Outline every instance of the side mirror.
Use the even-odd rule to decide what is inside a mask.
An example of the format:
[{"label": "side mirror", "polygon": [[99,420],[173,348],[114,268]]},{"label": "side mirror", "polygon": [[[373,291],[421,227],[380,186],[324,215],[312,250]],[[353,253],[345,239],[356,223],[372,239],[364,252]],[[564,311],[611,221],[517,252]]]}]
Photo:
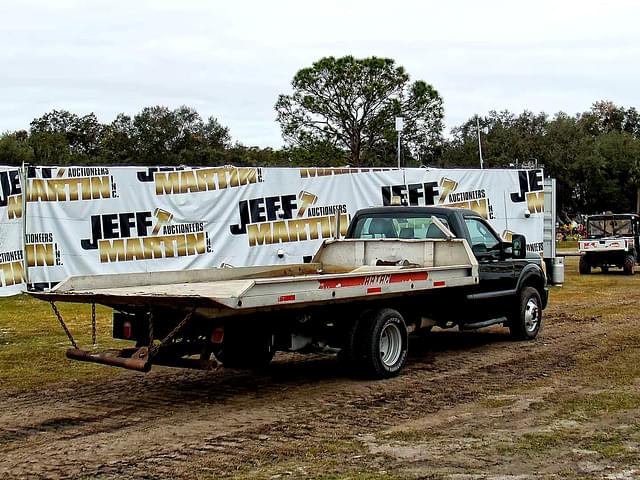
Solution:
[{"label": "side mirror", "polygon": [[513,234],[511,243],[512,247],[512,252],[513,258],[518,259],[522,259],[526,257],[526,240],[524,235],[517,234]]}]

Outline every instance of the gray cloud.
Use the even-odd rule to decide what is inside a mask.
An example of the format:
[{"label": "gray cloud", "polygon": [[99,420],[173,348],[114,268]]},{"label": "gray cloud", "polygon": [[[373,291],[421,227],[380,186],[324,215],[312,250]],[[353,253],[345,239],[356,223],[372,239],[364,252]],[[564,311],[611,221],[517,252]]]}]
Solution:
[{"label": "gray cloud", "polygon": [[636,2],[622,0],[606,6],[596,1],[539,2],[473,1],[431,2],[345,1],[329,0],[324,2],[258,1],[213,2],[199,1],[53,1],[2,2],[0,9],[3,25],[0,35],[0,131],[26,128],[32,119],[53,108],[64,108],[81,114],[93,111],[105,123],[121,112],[133,114],[148,105],[193,106],[204,116],[213,115],[230,128],[234,138],[248,145],[278,146],[282,143],[273,108],[278,94],[288,92],[294,72],[325,55],[389,56],[405,67],[413,79],[423,79],[435,86],[444,97],[447,126],[457,125],[476,113],[507,109],[573,113],[586,110],[595,100],[608,99],[625,106],[638,105],[640,39],[635,24],[640,8]]}]

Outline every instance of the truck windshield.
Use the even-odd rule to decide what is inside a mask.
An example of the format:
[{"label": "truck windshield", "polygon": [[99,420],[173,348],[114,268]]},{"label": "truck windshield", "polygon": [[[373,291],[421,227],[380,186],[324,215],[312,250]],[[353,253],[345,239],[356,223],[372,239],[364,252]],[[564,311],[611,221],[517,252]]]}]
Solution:
[{"label": "truck windshield", "polygon": [[[409,239],[444,238],[444,233],[431,221],[431,215],[423,217],[418,216],[406,217],[395,215],[384,216],[362,217],[358,219],[353,231],[353,238],[369,239],[380,238],[392,238]],[[442,222],[448,229],[448,223],[444,217],[437,216]]]},{"label": "truck windshield", "polygon": [[612,217],[607,218],[589,219],[588,224],[588,237],[600,237],[622,235],[633,235],[632,219],[615,219]]}]

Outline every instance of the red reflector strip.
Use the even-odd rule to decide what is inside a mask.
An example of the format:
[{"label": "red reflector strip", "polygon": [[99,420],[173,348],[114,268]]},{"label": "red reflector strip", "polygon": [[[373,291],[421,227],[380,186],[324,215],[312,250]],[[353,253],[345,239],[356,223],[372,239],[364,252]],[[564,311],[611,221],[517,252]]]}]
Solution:
[{"label": "red reflector strip", "polygon": [[286,302],[293,301],[297,298],[296,297],[295,295],[282,295],[284,296],[280,296],[278,300],[280,302]]},{"label": "red reflector strip", "polygon": [[371,288],[367,288],[367,294],[380,293],[381,293],[382,290],[381,287],[369,287]]},{"label": "red reflector strip", "polygon": [[445,281],[434,281],[433,284],[434,288],[435,287],[445,286]]},{"label": "red reflector strip", "polygon": [[337,279],[319,280],[319,289],[333,289],[345,287],[350,287],[366,285],[385,284],[389,284],[405,282],[423,281],[428,279],[428,272],[413,272],[411,273],[383,274],[373,275],[361,275],[354,277],[342,277]]}]

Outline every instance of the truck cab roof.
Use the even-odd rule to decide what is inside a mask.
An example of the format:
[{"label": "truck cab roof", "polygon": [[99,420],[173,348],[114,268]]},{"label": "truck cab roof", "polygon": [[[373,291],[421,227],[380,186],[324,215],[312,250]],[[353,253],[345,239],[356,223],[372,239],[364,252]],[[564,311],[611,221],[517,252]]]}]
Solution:
[{"label": "truck cab roof", "polygon": [[367,215],[367,216],[379,214],[397,214],[400,216],[425,215],[441,215],[448,216],[452,214],[452,211],[457,211],[466,216],[474,216],[481,217],[478,213],[470,209],[457,208],[437,206],[387,206],[383,207],[373,207],[361,209],[355,215]]},{"label": "truck cab roof", "polygon": [[456,237],[467,237],[467,228],[465,224],[465,219],[472,218],[482,219],[482,216],[473,210],[439,206],[388,206],[368,208],[359,210],[354,214],[346,234],[346,238],[401,238],[410,239],[443,238],[447,235],[431,221],[431,217],[437,217]]}]

